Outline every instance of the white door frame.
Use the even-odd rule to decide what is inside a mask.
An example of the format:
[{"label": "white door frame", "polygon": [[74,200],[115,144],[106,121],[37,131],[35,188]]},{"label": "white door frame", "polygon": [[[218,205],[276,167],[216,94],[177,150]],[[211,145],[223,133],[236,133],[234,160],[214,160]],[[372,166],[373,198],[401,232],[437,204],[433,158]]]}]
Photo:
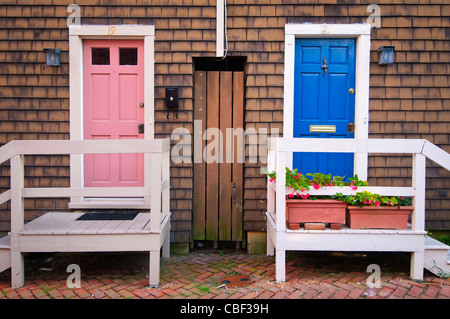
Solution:
[{"label": "white door frame", "polygon": [[[83,39],[144,39],[144,139],[154,139],[154,49],[155,27],[152,25],[69,25],[69,83],[70,89],[69,93],[70,101],[69,105],[70,111],[70,140],[83,140],[83,71]],[[71,155],[70,160],[70,181],[71,187],[82,187],[84,183],[83,180],[83,157],[80,155]],[[71,197],[70,206],[76,208],[76,204],[81,202],[83,198],[77,197]],[[150,176],[145,169],[144,186],[150,185]],[[149,158],[146,154],[143,166],[149,168]],[[144,203],[149,205],[149,199],[144,199]]]},{"label": "white door frame", "polygon": [[[368,139],[369,115],[369,83],[370,61],[370,38],[371,24],[286,24],[285,29],[284,94],[283,137],[293,138],[294,91],[295,38],[356,38],[355,96],[355,139]],[[357,153],[354,159],[354,172],[363,180],[367,180],[368,153]],[[287,161],[287,166],[292,167],[292,156],[288,156]]]}]

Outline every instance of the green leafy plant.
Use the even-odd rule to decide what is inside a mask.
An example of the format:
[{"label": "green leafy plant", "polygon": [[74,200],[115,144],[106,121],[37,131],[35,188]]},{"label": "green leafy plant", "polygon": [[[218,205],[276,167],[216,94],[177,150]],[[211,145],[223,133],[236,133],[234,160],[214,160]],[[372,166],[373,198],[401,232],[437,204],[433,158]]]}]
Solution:
[{"label": "green leafy plant", "polygon": [[450,246],[450,235],[446,235],[448,236],[445,236],[439,240],[441,241],[445,244]]},{"label": "green leafy plant", "polygon": [[[304,193],[312,188],[317,189],[329,186],[351,186],[355,191],[360,186],[367,186],[368,183],[359,179],[357,174],[349,179],[348,183],[343,181],[345,177],[337,176],[332,176],[331,174],[315,173],[311,173],[303,174],[296,169],[291,169],[286,166],[286,182],[285,186],[290,189],[293,193],[286,195],[290,198],[301,198],[305,199],[310,197],[309,193]],[[270,172],[266,171],[270,182],[276,182],[276,171]],[[323,196],[317,196],[311,199],[323,198]]]},{"label": "green leafy plant", "polygon": [[197,287],[201,293],[209,293],[210,291],[210,287],[206,286],[199,286]]},{"label": "green leafy plant", "polygon": [[[332,196],[316,196],[312,197],[307,192],[312,187],[316,189],[329,186],[350,186],[353,190],[357,190],[361,186],[368,186],[368,182],[359,179],[358,175],[348,178],[348,181],[344,182],[344,177],[334,176],[330,174],[316,173],[311,173],[303,174],[296,169],[291,169],[286,166],[286,187],[291,190],[291,193],[286,195],[288,198],[303,199],[333,199],[345,202],[350,205],[359,207],[368,206],[411,206],[411,199],[400,196],[383,196],[366,191],[358,192],[353,195],[344,195],[339,192]],[[276,171],[270,172],[266,171],[270,182],[276,183]]]},{"label": "green leafy plant", "polygon": [[441,268],[437,266],[435,260],[433,260],[434,266],[430,269],[436,268],[437,270],[437,276],[444,279],[450,278],[450,273],[446,272]]},{"label": "green leafy plant", "polygon": [[352,206],[356,206],[360,207],[367,206],[411,206],[411,199],[400,196],[383,196],[366,191],[362,191],[364,192],[359,192],[353,195],[344,195],[341,193],[336,193],[333,197],[337,200],[343,201]]}]

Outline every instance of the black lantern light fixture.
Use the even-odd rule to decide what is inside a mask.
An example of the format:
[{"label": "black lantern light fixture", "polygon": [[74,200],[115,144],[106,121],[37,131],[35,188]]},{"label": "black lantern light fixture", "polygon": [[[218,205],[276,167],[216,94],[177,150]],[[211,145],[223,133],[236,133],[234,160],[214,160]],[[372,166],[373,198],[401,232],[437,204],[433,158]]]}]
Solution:
[{"label": "black lantern light fixture", "polygon": [[378,47],[379,59],[379,65],[386,65],[393,64],[394,62],[394,54],[395,46],[383,46],[379,48]]},{"label": "black lantern light fixture", "polygon": [[54,48],[44,48],[43,52],[44,51],[46,55],[46,64],[50,66],[60,66],[60,49]]}]

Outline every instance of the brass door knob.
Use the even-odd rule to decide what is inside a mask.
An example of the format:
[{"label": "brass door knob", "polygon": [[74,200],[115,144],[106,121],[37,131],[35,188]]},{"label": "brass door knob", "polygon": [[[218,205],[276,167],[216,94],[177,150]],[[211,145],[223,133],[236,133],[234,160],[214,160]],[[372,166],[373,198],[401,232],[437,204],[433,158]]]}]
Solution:
[{"label": "brass door knob", "polygon": [[354,94],[354,92],[355,92],[353,88],[350,88],[349,91],[350,94]]}]

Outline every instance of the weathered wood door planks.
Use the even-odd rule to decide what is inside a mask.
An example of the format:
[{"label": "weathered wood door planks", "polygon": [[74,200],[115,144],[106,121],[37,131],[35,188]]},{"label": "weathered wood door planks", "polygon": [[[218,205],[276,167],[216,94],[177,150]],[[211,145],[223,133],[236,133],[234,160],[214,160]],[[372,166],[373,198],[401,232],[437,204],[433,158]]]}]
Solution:
[{"label": "weathered wood door planks", "polygon": [[[243,132],[244,102],[244,72],[216,71],[195,71],[195,89],[194,120],[201,121],[201,126],[194,124],[194,151],[202,150],[201,162],[194,162],[193,227],[194,240],[242,241],[243,176],[243,164],[245,156],[243,152],[244,135],[233,134],[237,129]],[[195,143],[201,143],[201,147],[195,145]],[[240,146],[242,150],[237,151]]]}]

